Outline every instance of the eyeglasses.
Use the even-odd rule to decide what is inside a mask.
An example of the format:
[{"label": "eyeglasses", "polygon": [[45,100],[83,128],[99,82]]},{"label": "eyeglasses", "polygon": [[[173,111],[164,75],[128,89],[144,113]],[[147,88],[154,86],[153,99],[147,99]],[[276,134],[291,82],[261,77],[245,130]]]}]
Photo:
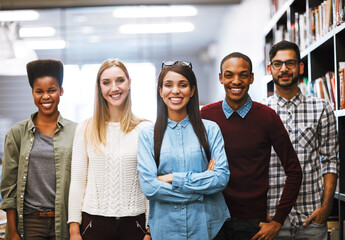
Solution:
[{"label": "eyeglasses", "polygon": [[187,61],[178,61],[180,60],[174,61],[170,60],[168,61],[163,61],[162,64],[161,68],[163,68],[167,66],[172,66],[176,64],[177,63],[179,63],[183,65],[183,66],[187,66],[192,69],[192,63]]},{"label": "eyeglasses", "polygon": [[270,66],[271,65],[273,69],[278,70],[280,70],[282,67],[284,63],[285,65],[288,69],[294,69],[297,65],[298,61],[296,60],[290,60],[284,61],[277,60],[270,62]]}]

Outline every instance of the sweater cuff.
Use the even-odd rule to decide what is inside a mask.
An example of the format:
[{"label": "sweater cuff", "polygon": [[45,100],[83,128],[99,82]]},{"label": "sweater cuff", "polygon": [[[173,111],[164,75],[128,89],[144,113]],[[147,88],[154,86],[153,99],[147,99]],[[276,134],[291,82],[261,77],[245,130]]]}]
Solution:
[{"label": "sweater cuff", "polygon": [[282,225],[284,225],[284,222],[286,218],[288,215],[288,213],[286,214],[282,212],[277,210],[275,216],[271,219],[281,224]]}]

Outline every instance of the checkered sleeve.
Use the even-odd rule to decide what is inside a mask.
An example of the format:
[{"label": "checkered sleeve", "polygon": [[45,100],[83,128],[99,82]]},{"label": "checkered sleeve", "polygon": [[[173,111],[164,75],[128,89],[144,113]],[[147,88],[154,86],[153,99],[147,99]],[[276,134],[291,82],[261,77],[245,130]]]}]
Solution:
[{"label": "checkered sleeve", "polygon": [[333,111],[331,106],[327,103],[325,103],[325,107],[320,119],[320,124],[318,129],[319,133],[318,133],[320,146],[319,151],[321,159],[322,167],[322,174],[331,173],[338,174],[339,164],[339,160],[337,156],[338,150],[339,152],[338,137],[336,127],[336,119]]}]

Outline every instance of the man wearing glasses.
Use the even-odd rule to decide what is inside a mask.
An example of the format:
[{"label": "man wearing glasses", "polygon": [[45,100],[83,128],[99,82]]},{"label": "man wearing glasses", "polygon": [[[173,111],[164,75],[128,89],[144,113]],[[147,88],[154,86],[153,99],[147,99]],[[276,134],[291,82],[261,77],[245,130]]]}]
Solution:
[{"label": "man wearing glasses", "polygon": [[[269,52],[270,62],[266,69],[271,73],[275,86],[275,94],[262,102],[274,109],[280,116],[283,123],[289,134],[292,143],[298,156],[303,172],[303,180],[298,198],[295,204],[280,231],[275,239],[315,239],[322,240],[327,239],[327,227],[326,222],[332,208],[333,197],[335,190],[337,180],[338,168],[338,160],[337,158],[338,146],[335,117],[331,106],[326,101],[310,96],[307,97],[302,94],[298,86],[298,82],[304,71],[304,65],[301,61],[299,47],[294,43],[286,41],[282,41],[273,46]],[[283,188],[283,183],[285,179],[284,171],[276,153],[272,150],[270,166],[270,189],[268,195],[268,208],[270,216],[274,216]]]}]

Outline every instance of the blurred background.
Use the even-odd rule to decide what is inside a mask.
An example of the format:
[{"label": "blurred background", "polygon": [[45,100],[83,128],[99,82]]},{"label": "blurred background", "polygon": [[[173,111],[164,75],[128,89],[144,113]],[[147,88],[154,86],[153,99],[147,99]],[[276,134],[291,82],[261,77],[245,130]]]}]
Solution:
[{"label": "blurred background", "polygon": [[155,121],[156,112],[156,81],[163,60],[186,60],[191,62],[198,81],[200,104],[204,105],[224,98],[224,91],[218,80],[219,66],[221,59],[230,52],[239,51],[248,55],[253,61],[255,80],[249,92],[255,101],[266,97],[265,84],[261,83],[264,76],[264,27],[270,16],[269,0],[188,0],[184,1],[150,0],[113,1],[105,0],[63,0],[59,1],[47,0],[43,1],[35,0],[0,0],[0,158],[2,157],[4,137],[10,126],[17,122],[28,118],[36,109],[31,96],[31,90],[26,77],[26,63],[36,59],[60,59],[64,64],[65,70],[63,87],[64,91],[59,108],[61,114],[65,117],[78,122],[90,117],[93,111],[94,86],[99,65],[108,58],[119,58],[127,65],[132,82],[133,110],[137,116]]}]

